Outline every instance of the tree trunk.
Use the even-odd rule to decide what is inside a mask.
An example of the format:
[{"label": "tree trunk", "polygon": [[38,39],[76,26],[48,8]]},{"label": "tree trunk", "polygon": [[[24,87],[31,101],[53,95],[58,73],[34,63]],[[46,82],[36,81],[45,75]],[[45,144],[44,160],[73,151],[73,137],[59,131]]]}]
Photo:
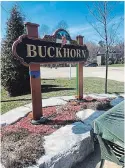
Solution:
[{"label": "tree trunk", "polygon": [[105,84],[105,93],[107,93],[107,85],[108,71],[108,56],[109,52],[108,43],[108,39],[107,26],[107,2],[104,2],[104,29],[105,35],[106,49],[106,71]]},{"label": "tree trunk", "polygon": [[108,72],[108,47],[106,50],[106,70],[105,83],[105,93],[107,93],[107,84]]}]

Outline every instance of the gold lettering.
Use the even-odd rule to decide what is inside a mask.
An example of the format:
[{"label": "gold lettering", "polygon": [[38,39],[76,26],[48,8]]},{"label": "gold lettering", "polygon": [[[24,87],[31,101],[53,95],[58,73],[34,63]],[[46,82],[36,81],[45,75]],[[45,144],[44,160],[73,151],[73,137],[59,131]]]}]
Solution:
[{"label": "gold lettering", "polygon": [[69,57],[69,49],[67,48],[63,48],[64,52],[64,57]]},{"label": "gold lettering", "polygon": [[47,49],[47,53],[49,57],[53,57],[55,56],[50,54],[50,50],[53,49],[54,51],[54,47],[50,47]]},{"label": "gold lettering", "polygon": [[83,49],[82,52],[82,57],[85,58],[85,53]]},{"label": "gold lettering", "polygon": [[77,49],[76,51],[77,55],[76,53],[77,57],[81,57],[80,49]]},{"label": "gold lettering", "polygon": [[[70,53],[71,57],[76,57],[76,53],[75,49],[71,49]],[[73,55],[73,53],[74,53],[74,54]]]},{"label": "gold lettering", "polygon": [[37,54],[38,53],[34,50],[36,50],[36,46],[34,45],[26,44],[27,46],[27,56],[25,57],[35,57]]},{"label": "gold lettering", "polygon": [[42,55],[43,53],[42,46],[38,46],[38,52],[40,57],[46,57],[46,46],[44,46],[44,55]]},{"label": "gold lettering", "polygon": [[61,52],[60,53],[61,48],[56,47],[56,57],[62,57]]}]

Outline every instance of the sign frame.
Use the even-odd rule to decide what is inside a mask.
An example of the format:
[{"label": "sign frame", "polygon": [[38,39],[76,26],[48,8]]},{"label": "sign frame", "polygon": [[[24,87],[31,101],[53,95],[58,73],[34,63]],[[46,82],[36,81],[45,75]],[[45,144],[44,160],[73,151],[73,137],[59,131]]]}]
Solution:
[{"label": "sign frame", "polygon": [[[24,37],[28,37],[28,39],[32,39],[36,40],[47,41],[56,42],[56,34],[61,30],[65,31],[68,33],[66,30],[62,29],[58,29],[52,36],[48,35],[45,35],[41,40],[38,35],[38,29],[39,25],[34,23],[26,22],[28,23],[25,23],[27,35],[22,35],[13,43],[12,48],[13,55],[19,60],[20,60],[23,65],[25,66],[29,66],[30,84],[31,88],[32,102],[32,111],[33,117],[32,124],[40,124],[46,122],[46,118],[44,116],[43,118],[42,109],[42,103],[41,88],[40,69],[40,64],[48,64],[67,63],[78,63],[77,70],[77,89],[78,87],[77,94],[77,99],[79,99],[79,100],[83,98],[83,67],[85,60],[81,61],[71,61],[49,62],[30,62],[28,65],[26,62],[25,63],[21,57],[19,57],[16,51],[16,47],[20,41],[21,42]],[[76,37],[76,40],[72,40],[70,41],[72,45],[77,46],[83,46],[87,48],[86,45],[83,44],[83,36],[80,36],[80,35]],[[89,54],[88,48],[87,51]],[[69,37],[71,38],[70,35]]]},{"label": "sign frame", "polygon": [[[88,50],[86,46],[87,45],[81,45],[67,44],[62,47],[60,46],[58,45],[61,45],[61,44],[54,42],[45,41],[47,40],[44,37],[43,39],[39,38],[30,37],[27,35],[21,35],[13,44],[12,49],[13,55],[16,56],[16,57],[23,65],[28,66],[31,64],[46,64],[51,63],[49,64],[65,63],[72,63],[85,62],[87,58],[88,56]],[[42,61],[36,62],[32,61],[28,63],[25,61],[23,57],[20,57],[16,50],[18,47],[18,45],[21,45],[21,42],[23,46],[23,40],[27,38],[29,40],[35,41],[35,40],[40,43],[41,42],[50,44],[54,45],[53,49],[59,49],[60,51],[64,49],[70,50],[68,51],[71,52],[71,50],[75,50],[80,52],[84,51],[85,57],[87,57],[83,59],[79,58],[79,61],[78,58],[69,57],[69,59],[70,59],[72,59],[72,60],[69,60],[68,59],[67,57],[64,58],[67,59],[67,60],[63,61],[61,61],[62,58],[60,57],[60,61],[49,61],[43,62]],[[52,59],[54,58],[54,60],[56,56],[54,57],[49,59],[53,60]],[[77,59],[77,60],[73,60],[74,58],[75,59]],[[38,54],[36,57],[38,58]],[[57,47],[56,47],[57,45],[59,46]],[[33,59],[33,57],[30,58]],[[59,57],[57,58],[58,60],[59,58]],[[73,49],[71,48],[74,47]],[[77,54],[79,54],[78,52]],[[47,46],[46,47],[47,49]],[[26,51],[26,48],[25,49]],[[40,57],[39,58],[40,60]]]}]

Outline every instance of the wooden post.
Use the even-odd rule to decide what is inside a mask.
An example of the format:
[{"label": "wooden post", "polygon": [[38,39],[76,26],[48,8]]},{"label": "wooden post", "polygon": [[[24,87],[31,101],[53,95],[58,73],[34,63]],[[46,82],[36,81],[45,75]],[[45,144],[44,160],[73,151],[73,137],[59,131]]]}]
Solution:
[{"label": "wooden post", "polygon": [[[77,70],[76,74],[77,72],[76,76],[77,75],[76,81],[77,79],[76,83],[77,81],[77,98],[78,100],[83,99],[83,67],[84,63],[82,62],[80,63],[78,63],[77,68],[76,66]],[[80,35],[76,37],[77,41],[79,45],[83,45],[83,36],[80,36]]]},{"label": "wooden post", "polygon": [[[42,106],[41,91],[41,86],[40,71],[40,64],[30,64],[29,68],[30,78],[31,93],[32,95],[32,108],[33,116],[33,120],[37,121],[38,119],[39,121],[41,116],[42,118]],[[28,22],[26,24],[25,22],[27,34],[30,37],[38,38],[38,26],[40,25]],[[39,75],[36,77],[35,75],[31,75],[36,72],[37,72]]]}]

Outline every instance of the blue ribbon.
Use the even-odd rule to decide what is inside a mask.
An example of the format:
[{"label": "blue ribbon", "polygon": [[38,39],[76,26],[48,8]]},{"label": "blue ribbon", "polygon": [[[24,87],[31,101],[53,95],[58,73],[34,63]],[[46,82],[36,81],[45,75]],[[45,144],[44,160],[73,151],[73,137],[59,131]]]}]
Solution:
[{"label": "blue ribbon", "polygon": [[34,78],[39,78],[40,76],[40,71],[29,71],[29,75]]}]

